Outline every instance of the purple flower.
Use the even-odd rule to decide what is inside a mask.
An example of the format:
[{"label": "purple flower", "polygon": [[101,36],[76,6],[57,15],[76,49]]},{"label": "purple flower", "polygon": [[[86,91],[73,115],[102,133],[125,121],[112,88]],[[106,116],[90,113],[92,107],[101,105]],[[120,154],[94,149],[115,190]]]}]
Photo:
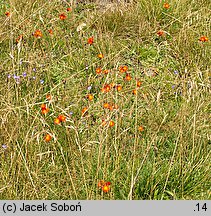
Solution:
[{"label": "purple flower", "polygon": [[90,91],[92,87],[91,85],[87,87],[87,90]]},{"label": "purple flower", "polygon": [[15,75],[13,76],[17,84],[20,84],[20,76],[17,76]]},{"label": "purple flower", "polygon": [[174,70],[174,74],[176,75],[180,73],[176,70]]},{"label": "purple flower", "polygon": [[24,76],[22,77],[26,77],[27,75],[27,73],[25,71],[22,75]]},{"label": "purple flower", "polygon": [[173,89],[177,86],[174,85],[172,85],[172,89]]},{"label": "purple flower", "polygon": [[11,76],[9,73],[7,77],[8,79],[12,77]]},{"label": "purple flower", "polygon": [[44,84],[44,80],[42,78],[40,81],[41,84]]},{"label": "purple flower", "polygon": [[69,111],[69,115],[72,116],[73,114],[72,110],[70,113]]},{"label": "purple flower", "polygon": [[36,68],[33,68],[33,71],[36,72]]},{"label": "purple flower", "polygon": [[7,145],[6,144],[2,144],[2,147],[3,149],[7,149]]}]

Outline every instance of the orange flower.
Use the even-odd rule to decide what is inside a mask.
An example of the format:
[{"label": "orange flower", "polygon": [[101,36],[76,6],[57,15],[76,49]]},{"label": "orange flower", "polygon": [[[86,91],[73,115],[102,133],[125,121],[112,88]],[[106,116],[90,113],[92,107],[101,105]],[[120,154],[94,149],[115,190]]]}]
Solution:
[{"label": "orange flower", "polygon": [[10,12],[6,11],[8,12],[5,12],[5,15],[8,17],[11,15]]},{"label": "orange flower", "polygon": [[104,103],[103,106],[104,108],[108,109],[110,105],[108,103]]},{"label": "orange flower", "polygon": [[87,112],[88,108],[86,107],[85,106],[82,110],[82,116],[84,116]]},{"label": "orange flower", "polygon": [[199,39],[199,41],[203,42],[207,42],[208,41],[208,37],[204,36],[201,36]]},{"label": "orange flower", "polygon": [[114,106],[110,104],[109,105],[108,109],[111,111],[114,109]]},{"label": "orange flower", "polygon": [[23,37],[23,35],[20,35],[16,40],[17,45],[20,41],[22,41]]},{"label": "orange flower", "polygon": [[49,108],[47,108],[45,104],[42,104],[41,107],[41,113],[43,114],[47,114],[49,112]]},{"label": "orange flower", "polygon": [[44,105],[43,103],[41,106],[41,109],[45,109],[46,107],[45,103]]},{"label": "orange flower", "polygon": [[145,131],[144,130],[144,127],[143,126],[139,126],[138,130],[141,132]]},{"label": "orange flower", "polygon": [[127,72],[128,68],[127,66],[121,66],[120,65],[119,70],[121,73]]},{"label": "orange flower", "polygon": [[89,94],[85,97],[87,97],[89,101],[92,101],[94,97],[92,94]]},{"label": "orange flower", "polygon": [[127,73],[125,77],[126,82],[127,81],[129,81],[133,78],[130,76],[131,75]]},{"label": "orange flower", "polygon": [[59,17],[61,20],[65,20],[67,18],[65,14],[63,13],[59,15]]},{"label": "orange flower", "polygon": [[68,11],[72,11],[72,8],[68,7],[67,10]]},{"label": "orange flower", "polygon": [[96,68],[96,73],[99,74],[103,71],[102,70],[101,68]]},{"label": "orange flower", "polygon": [[50,134],[46,134],[45,138],[43,139],[47,142],[49,142],[52,138]]},{"label": "orange flower", "polygon": [[137,87],[141,87],[142,83],[141,81],[137,81]]},{"label": "orange flower", "polygon": [[42,32],[40,30],[36,30],[33,34],[33,36],[37,38],[41,38],[42,36]]},{"label": "orange flower", "polygon": [[103,181],[105,180],[100,180],[97,185],[97,186],[103,190],[103,192],[108,192],[110,189],[109,185],[112,183],[108,182]]},{"label": "orange flower", "polygon": [[164,34],[165,33],[161,30],[160,29],[157,33],[158,36],[163,36]]},{"label": "orange flower", "polygon": [[105,183],[103,180],[100,180],[97,185],[100,189]]},{"label": "orange flower", "polygon": [[111,86],[109,84],[105,84],[101,90],[103,93],[106,93],[110,91],[111,90]]},{"label": "orange flower", "polygon": [[104,74],[108,74],[109,72],[108,68],[107,70],[106,68],[103,72]]},{"label": "orange flower", "polygon": [[109,121],[109,127],[113,127],[115,125],[114,121],[110,120],[112,121]]},{"label": "orange flower", "polygon": [[50,101],[52,100],[52,96],[49,94],[47,94],[46,97],[47,100]]},{"label": "orange flower", "polygon": [[49,112],[49,108],[46,108],[41,110],[42,114],[47,114]]},{"label": "orange flower", "polygon": [[135,95],[137,94],[137,90],[135,89],[131,92]]},{"label": "orange flower", "polygon": [[57,125],[61,123],[60,119],[58,118],[57,117],[54,121],[54,125],[55,124]]},{"label": "orange flower", "polygon": [[98,58],[102,59],[104,56],[103,54],[98,54]]},{"label": "orange flower", "polygon": [[121,85],[117,85],[116,88],[117,91],[121,91],[122,90],[122,86]]},{"label": "orange flower", "polygon": [[65,122],[66,121],[66,117],[63,115],[59,115],[58,118],[60,122]]},{"label": "orange flower", "polygon": [[93,36],[92,38],[91,36],[89,39],[88,37],[87,43],[91,45],[93,44],[94,40]]},{"label": "orange flower", "polygon": [[165,9],[169,9],[170,7],[169,3],[164,3],[163,6]]},{"label": "orange flower", "polygon": [[51,36],[53,34],[53,30],[51,29],[48,30],[48,31]]},{"label": "orange flower", "polygon": [[109,193],[110,187],[106,185],[105,185],[102,187],[103,192],[107,193],[108,191]]}]

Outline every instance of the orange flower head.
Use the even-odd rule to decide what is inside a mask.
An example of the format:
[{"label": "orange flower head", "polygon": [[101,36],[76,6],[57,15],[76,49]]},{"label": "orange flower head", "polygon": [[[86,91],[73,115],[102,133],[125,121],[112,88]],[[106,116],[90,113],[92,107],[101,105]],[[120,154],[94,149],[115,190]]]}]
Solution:
[{"label": "orange flower head", "polygon": [[132,78],[130,74],[126,74],[125,79],[126,81],[130,81]]},{"label": "orange flower head", "polygon": [[107,193],[108,191],[109,193],[110,187],[106,185],[105,185],[102,187],[103,192]]},{"label": "orange flower head", "polygon": [[111,182],[105,182],[105,185],[109,186],[110,184],[111,186]]},{"label": "orange flower head", "polygon": [[101,68],[96,68],[96,74],[101,74],[102,70]]},{"label": "orange flower head", "polygon": [[114,121],[110,120],[112,121],[109,121],[109,127],[113,127],[115,125]]},{"label": "orange flower head", "polygon": [[165,33],[161,30],[160,29],[157,33],[158,36],[163,36],[164,34]]},{"label": "orange flower head", "polygon": [[72,11],[72,8],[68,7],[67,10],[68,12]]},{"label": "orange flower head", "polygon": [[145,131],[144,130],[144,127],[143,126],[139,126],[138,130],[141,132]]},{"label": "orange flower head", "polygon": [[131,92],[135,95],[137,95],[137,90],[135,89]]},{"label": "orange flower head", "polygon": [[54,119],[54,124],[59,125],[61,122],[59,118],[55,118],[57,119]]},{"label": "orange flower head", "polygon": [[85,106],[82,110],[82,116],[84,116],[87,112],[88,108],[86,107]]},{"label": "orange flower head", "polygon": [[102,54],[98,54],[98,58],[101,59],[105,56]]},{"label": "orange flower head", "polygon": [[108,68],[107,70],[106,68],[103,72],[104,74],[108,74],[109,72]]},{"label": "orange flower head", "polygon": [[41,106],[41,109],[45,109],[46,107],[45,103],[44,105],[43,103]]},{"label": "orange flower head", "polygon": [[110,104],[109,103],[108,109],[111,111],[114,109],[114,106]]},{"label": "orange flower head", "polygon": [[101,91],[104,93],[106,93],[110,91],[111,90],[111,86],[109,84],[105,84],[102,89]]},{"label": "orange flower head", "polygon": [[41,112],[43,114],[47,114],[49,112],[49,108],[45,107],[47,108],[42,109]]},{"label": "orange flower head", "polygon": [[46,134],[45,138],[43,139],[47,142],[49,142],[52,138],[50,134]]},{"label": "orange flower head", "polygon": [[41,107],[41,113],[43,114],[47,114],[49,112],[49,108],[47,108],[45,104],[42,104]]},{"label": "orange flower head", "polygon": [[23,37],[23,35],[20,35],[16,40],[16,42],[17,44],[22,41]]},{"label": "orange flower head", "polygon": [[169,3],[164,3],[163,6],[165,9],[169,9],[170,7]]},{"label": "orange flower head", "polygon": [[40,30],[36,30],[33,34],[33,36],[37,38],[41,38],[42,36],[42,32]]},{"label": "orange flower head", "polygon": [[204,36],[205,43],[206,42],[209,40],[208,37]]},{"label": "orange flower head", "polygon": [[54,30],[50,29],[48,31],[50,35],[53,35],[53,31]]},{"label": "orange flower head", "polygon": [[94,43],[94,39],[95,38],[92,37],[88,38],[87,42],[90,46],[91,45]]},{"label": "orange flower head", "polygon": [[121,85],[117,85],[116,88],[117,91],[121,91],[122,90],[122,86]]},{"label": "orange flower head", "polygon": [[141,81],[137,81],[137,87],[141,87],[142,83]]},{"label": "orange flower head", "polygon": [[108,104],[110,103],[104,103],[103,106],[104,108],[108,109],[110,105]]},{"label": "orange flower head", "polygon": [[204,36],[201,36],[199,39],[199,41],[203,42],[207,42],[208,41],[208,37]]},{"label": "orange flower head", "polygon": [[100,180],[97,185],[100,189],[101,188],[105,185],[105,182],[102,180]]},{"label": "orange flower head", "polygon": [[120,65],[119,70],[121,73],[127,72],[128,68],[128,66],[121,66]]},{"label": "orange flower head", "polygon": [[86,96],[89,101],[92,101],[94,97],[92,94],[89,94]]},{"label": "orange flower head", "polygon": [[66,121],[66,117],[63,115],[59,115],[58,118],[60,122],[65,122]]},{"label": "orange flower head", "polygon": [[11,15],[9,11],[5,12],[5,14],[7,17],[11,17],[9,16]]},{"label": "orange flower head", "polygon": [[52,100],[52,96],[49,94],[47,94],[46,97],[47,100],[50,101]]},{"label": "orange flower head", "polygon": [[61,20],[65,20],[67,18],[65,14],[63,13],[59,15],[59,17]]}]

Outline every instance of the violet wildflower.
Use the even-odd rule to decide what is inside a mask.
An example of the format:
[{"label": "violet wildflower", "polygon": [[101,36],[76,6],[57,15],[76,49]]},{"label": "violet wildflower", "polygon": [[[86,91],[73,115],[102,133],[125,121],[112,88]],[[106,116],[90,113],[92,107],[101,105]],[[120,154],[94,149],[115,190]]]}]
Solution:
[{"label": "violet wildflower", "polygon": [[90,91],[92,87],[91,85],[87,87],[87,90]]},{"label": "violet wildflower", "polygon": [[2,144],[2,147],[3,149],[7,149],[7,145],[6,144]]}]

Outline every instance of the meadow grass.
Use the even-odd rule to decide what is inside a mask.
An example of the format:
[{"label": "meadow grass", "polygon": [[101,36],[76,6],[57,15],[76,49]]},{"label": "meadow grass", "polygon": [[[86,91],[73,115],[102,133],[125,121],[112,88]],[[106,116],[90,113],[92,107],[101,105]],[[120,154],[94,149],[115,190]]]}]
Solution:
[{"label": "meadow grass", "polygon": [[[112,2],[94,1],[77,3],[73,1],[9,0],[0,0],[0,155],[0,199],[7,199],[157,199],[210,199],[210,158],[211,138],[210,113],[211,109],[210,70],[210,0],[169,0],[170,8],[163,8],[164,1],[156,0],[149,1],[145,0],[132,1],[128,3],[121,1]],[[101,180],[110,183],[108,193],[97,186]],[[66,116],[66,120],[57,125],[53,122],[60,115]],[[43,103],[50,111],[43,115],[41,108]],[[128,67],[128,71],[120,73],[119,68],[124,65]],[[199,41],[202,36],[208,37],[208,41]],[[46,133],[50,135],[51,141],[45,140]],[[93,44],[87,44],[90,37],[94,39]],[[95,72],[99,67],[103,70],[99,75]],[[41,30],[41,37],[36,37],[37,30]],[[66,18],[62,21],[59,16],[64,13]],[[100,53],[104,54],[102,60],[98,57]],[[141,81],[141,85],[137,87],[137,81]],[[127,76],[132,79],[124,80]],[[107,102],[110,106],[104,107]],[[122,89],[116,90],[121,85]],[[92,95],[93,99],[86,96]]]}]

